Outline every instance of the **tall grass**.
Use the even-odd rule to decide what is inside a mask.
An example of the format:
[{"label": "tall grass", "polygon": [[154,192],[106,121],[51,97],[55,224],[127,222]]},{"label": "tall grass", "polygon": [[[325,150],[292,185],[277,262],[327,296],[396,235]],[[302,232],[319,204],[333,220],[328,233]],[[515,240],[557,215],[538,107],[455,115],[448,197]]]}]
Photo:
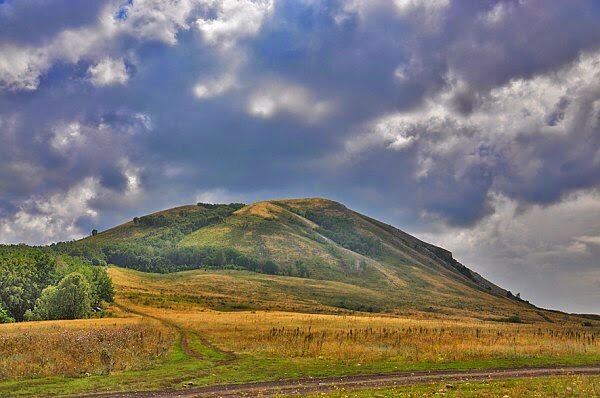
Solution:
[{"label": "tall grass", "polygon": [[376,316],[345,316],[300,314],[276,312],[256,312],[224,313],[209,311],[198,313],[179,313],[164,310],[161,315],[183,323],[185,327],[199,332],[223,348],[243,353],[267,353],[285,357],[299,357],[323,359],[364,361],[393,360],[404,362],[446,362],[500,358],[566,357],[576,355],[600,355],[600,329],[580,327],[573,323],[562,325],[544,323],[519,325],[471,320],[437,320],[396,318]]},{"label": "tall grass", "polygon": [[166,356],[173,346],[175,335],[173,331],[154,321],[133,318],[129,319],[108,319],[50,322],[38,322],[23,324],[0,325],[0,379],[15,378],[31,378],[49,376],[79,376],[87,374],[106,374],[131,369],[141,369]]}]

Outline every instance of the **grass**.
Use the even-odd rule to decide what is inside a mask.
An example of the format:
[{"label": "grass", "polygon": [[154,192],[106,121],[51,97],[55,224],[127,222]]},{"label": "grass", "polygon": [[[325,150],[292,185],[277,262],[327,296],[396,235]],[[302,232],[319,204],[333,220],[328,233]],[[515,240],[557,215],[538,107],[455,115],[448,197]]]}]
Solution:
[{"label": "grass", "polygon": [[302,314],[282,312],[240,312],[225,314],[220,312],[206,311],[198,314],[166,311],[160,315],[173,320],[179,319],[184,328],[194,330],[228,350],[244,353],[258,352],[286,357],[302,357],[322,359],[363,361],[392,360],[400,363],[437,362],[449,362],[497,358],[512,358],[557,357],[575,355],[600,354],[600,331],[583,330],[575,326],[507,325],[467,320],[459,321],[421,320],[375,316],[349,316]]},{"label": "grass", "polygon": [[357,391],[340,391],[324,394],[307,395],[304,397],[353,398],[363,398],[378,397],[382,398],[403,397],[407,398],[414,397],[419,397],[441,396],[449,398],[458,397],[462,398],[515,397],[567,397],[596,398],[600,396],[600,376],[568,376],[562,377],[518,379],[478,382],[465,382],[448,384],[444,383],[383,389],[376,389]]},{"label": "grass", "polygon": [[168,356],[172,348],[175,337],[173,330],[156,321],[138,318],[110,319],[40,322],[0,325],[0,379],[12,379],[35,378],[50,376],[75,376],[108,374],[133,369],[144,369]]},{"label": "grass", "polygon": [[[316,281],[229,271],[195,271],[164,275],[148,274],[111,267],[110,272],[117,289],[117,304],[132,318],[77,321],[70,327],[64,322],[10,325],[5,330],[32,326],[42,331],[57,327],[89,328],[94,330],[110,329],[115,322],[125,328],[129,322],[141,325],[147,322],[168,331],[173,337],[167,354],[150,358],[146,364],[115,369],[110,376],[102,375],[102,367],[87,375],[75,372],[50,371],[25,380],[14,374],[0,381],[0,396],[35,396],[53,394],[78,394],[95,391],[146,390],[183,387],[188,382],[203,385],[306,377],[421,370],[501,368],[505,367],[596,364],[600,362],[600,329],[595,325],[585,327],[579,318],[551,315],[554,322],[505,323],[468,317],[406,310],[406,314],[355,312],[328,305],[327,297],[341,297],[356,303],[373,297],[368,289],[329,281]],[[252,309],[240,311],[235,303],[264,308],[273,307],[270,311]],[[64,352],[65,346],[56,343],[51,350],[58,356]],[[131,343],[129,353],[133,358],[136,345]],[[182,336],[186,336],[187,344],[182,344]]]}]

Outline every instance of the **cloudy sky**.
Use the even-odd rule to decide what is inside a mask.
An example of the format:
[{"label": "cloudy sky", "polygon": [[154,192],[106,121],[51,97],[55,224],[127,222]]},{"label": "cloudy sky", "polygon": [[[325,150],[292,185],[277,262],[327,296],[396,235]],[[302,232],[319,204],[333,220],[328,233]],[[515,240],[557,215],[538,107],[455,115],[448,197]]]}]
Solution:
[{"label": "cloudy sky", "polygon": [[77,238],[153,210],[194,202],[249,202],[268,198],[326,196],[453,251],[458,260],[537,305],[579,312],[600,312],[600,2],[577,0],[128,0],[109,1],[35,0],[0,0],[0,242],[34,244]]}]

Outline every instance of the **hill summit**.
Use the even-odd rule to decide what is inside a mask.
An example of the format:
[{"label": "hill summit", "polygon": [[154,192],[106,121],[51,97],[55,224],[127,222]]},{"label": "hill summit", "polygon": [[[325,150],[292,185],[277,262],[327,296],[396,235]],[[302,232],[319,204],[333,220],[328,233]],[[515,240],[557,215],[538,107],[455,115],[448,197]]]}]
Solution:
[{"label": "hill summit", "polygon": [[[364,302],[377,305],[360,305],[360,297],[351,304],[361,310],[387,310],[403,308],[419,311],[443,312],[449,309],[491,313],[509,307],[532,307],[455,260],[451,252],[420,240],[392,226],[358,213],[337,202],[320,198],[263,201],[252,204],[207,204],[187,205],[135,218],[127,223],[81,240],[70,248],[98,261],[143,271],[166,272],[200,269],[211,271],[227,269],[252,279],[252,274],[274,275],[266,283],[313,284],[312,294],[316,301],[332,304],[335,294],[326,292],[331,284],[343,285],[349,291],[363,291]],[[348,306],[346,302],[337,303],[342,307]]]}]

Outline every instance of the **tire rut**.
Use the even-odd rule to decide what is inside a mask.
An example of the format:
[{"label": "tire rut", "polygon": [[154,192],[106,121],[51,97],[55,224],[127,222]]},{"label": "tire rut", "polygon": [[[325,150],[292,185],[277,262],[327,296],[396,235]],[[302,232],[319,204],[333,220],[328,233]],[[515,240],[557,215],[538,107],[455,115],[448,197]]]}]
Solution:
[{"label": "tire rut", "polygon": [[237,384],[232,384],[190,388],[186,390],[174,390],[143,392],[96,394],[83,396],[90,398],[184,398],[207,397],[211,398],[254,397],[263,397],[290,396],[314,393],[326,393],[341,389],[352,390],[406,386],[442,382],[456,382],[556,376],[575,375],[600,375],[600,366],[583,366],[578,367],[519,368],[457,371],[407,372],[383,374],[360,375],[318,378]]},{"label": "tire rut", "polygon": [[[176,323],[159,317],[147,314],[131,308],[119,303],[114,303],[113,305],[128,313],[156,320],[171,328],[175,329],[181,337],[181,347],[185,354],[192,358],[199,360],[207,359],[207,356],[194,350],[190,345],[189,340],[189,336],[193,333],[191,333]],[[219,349],[206,339],[194,333],[193,334],[202,344],[223,355],[226,358],[216,361],[215,360],[215,365],[223,365],[232,362],[236,357],[234,353],[232,352]]]}]

